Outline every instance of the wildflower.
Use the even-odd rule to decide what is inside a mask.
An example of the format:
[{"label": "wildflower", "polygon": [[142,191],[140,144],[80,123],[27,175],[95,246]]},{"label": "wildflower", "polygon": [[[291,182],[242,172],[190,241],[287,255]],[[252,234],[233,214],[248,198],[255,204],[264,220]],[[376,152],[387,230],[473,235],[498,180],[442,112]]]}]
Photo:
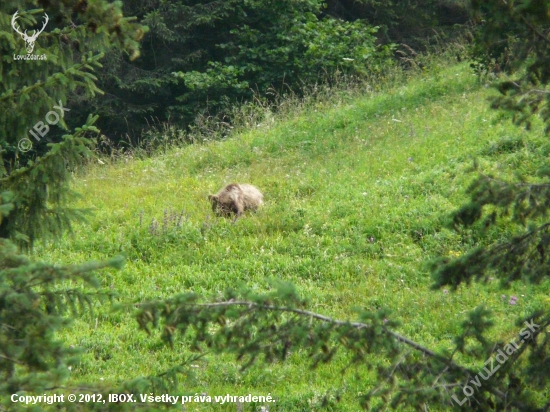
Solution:
[{"label": "wildflower", "polygon": [[444,289],[443,292],[444,294],[448,294],[448,290],[446,289]]}]

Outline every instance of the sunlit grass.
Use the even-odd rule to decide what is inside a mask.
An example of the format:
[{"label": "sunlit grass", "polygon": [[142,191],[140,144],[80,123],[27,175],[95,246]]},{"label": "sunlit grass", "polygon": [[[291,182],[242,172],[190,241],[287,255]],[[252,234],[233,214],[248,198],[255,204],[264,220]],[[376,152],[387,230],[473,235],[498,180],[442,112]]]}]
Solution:
[{"label": "sunlit grass", "polygon": [[[540,289],[516,283],[510,292],[500,290],[496,284],[466,286],[453,293],[444,290],[432,291],[426,262],[440,255],[459,256],[475,242],[445,228],[445,217],[465,200],[464,188],[476,175],[468,172],[475,156],[483,168],[511,174],[514,168],[532,172],[541,158],[532,153],[549,153],[539,130],[529,133],[514,127],[489,109],[486,99],[490,91],[482,87],[466,65],[435,68],[411,79],[407,84],[336,104],[322,100],[280,120],[247,130],[227,140],[174,148],[151,158],[93,165],[75,181],[75,188],[84,195],[78,206],[95,208],[94,216],[57,246],[36,251],[39,258],[60,263],[77,263],[92,259],[103,259],[122,253],[128,257],[125,269],[98,273],[104,287],[118,292],[121,303],[168,297],[184,291],[213,295],[242,281],[250,288],[266,289],[269,277],[293,282],[309,301],[309,310],[344,319],[353,318],[355,306],[367,309],[390,308],[392,317],[402,322],[399,332],[435,350],[450,348],[458,325],[477,305],[485,305],[496,313],[495,335],[504,339],[518,333],[511,319],[529,312],[544,296]],[[279,397],[280,411],[317,410],[325,393],[342,388],[342,399],[336,410],[357,411],[356,396],[372,388],[374,374],[363,368],[341,375],[345,354],[316,370],[307,370],[308,362],[297,351],[286,364],[268,365],[260,364],[241,374],[233,357],[207,355],[195,365],[196,382],[180,389],[185,393],[206,392],[211,395],[268,394]],[[158,336],[147,336],[128,313],[112,312],[108,305],[98,307],[93,316],[79,318],[62,338],[86,351],[80,367],[73,369],[74,380],[118,382],[135,376],[157,374],[191,355],[183,340],[172,350],[162,345]],[[229,182],[252,183],[265,193],[265,208],[232,224],[212,215],[206,196]],[[519,296],[518,304],[509,306],[502,293]],[[498,142],[504,137],[521,143],[500,147]],[[196,404],[191,410],[208,410],[212,406]],[[235,410],[233,406],[216,406],[216,410]]]}]

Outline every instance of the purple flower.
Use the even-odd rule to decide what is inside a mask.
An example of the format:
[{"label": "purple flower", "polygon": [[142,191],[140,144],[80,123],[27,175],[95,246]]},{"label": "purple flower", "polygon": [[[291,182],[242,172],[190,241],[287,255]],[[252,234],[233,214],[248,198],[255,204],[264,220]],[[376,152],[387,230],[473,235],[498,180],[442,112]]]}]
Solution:
[{"label": "purple flower", "polygon": [[412,156],[411,158],[410,156],[408,159],[409,162],[412,162],[413,160]]},{"label": "purple flower", "polygon": [[514,295],[513,295],[509,298],[512,300],[516,301],[519,299]]},{"label": "purple flower", "polygon": [[510,299],[509,304],[512,305],[516,305],[517,301],[512,299]]}]

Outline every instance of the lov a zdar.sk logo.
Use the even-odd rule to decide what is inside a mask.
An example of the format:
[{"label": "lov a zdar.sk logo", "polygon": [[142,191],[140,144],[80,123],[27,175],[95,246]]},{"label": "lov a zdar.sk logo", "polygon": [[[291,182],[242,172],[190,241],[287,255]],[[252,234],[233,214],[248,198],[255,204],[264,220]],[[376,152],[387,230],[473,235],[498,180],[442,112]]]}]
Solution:
[{"label": "lov a zdar.sk logo", "polygon": [[[28,35],[26,29],[23,33],[16,21],[19,17],[18,15],[19,11],[16,11],[13,16],[11,22],[12,26],[16,33],[18,33],[26,43],[26,49],[29,56],[34,49],[35,43],[38,37],[44,30],[49,20],[48,16],[45,12],[45,20],[41,29],[39,30],[34,30],[34,33],[32,35]],[[41,56],[35,56],[41,60],[45,59],[45,55]],[[16,56],[21,58],[23,56]]]}]

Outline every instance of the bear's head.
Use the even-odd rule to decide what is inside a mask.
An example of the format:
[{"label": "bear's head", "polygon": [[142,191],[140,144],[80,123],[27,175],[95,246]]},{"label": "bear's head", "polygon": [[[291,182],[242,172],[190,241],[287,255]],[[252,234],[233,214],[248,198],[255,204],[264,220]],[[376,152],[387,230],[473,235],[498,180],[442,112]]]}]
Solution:
[{"label": "bear's head", "polygon": [[221,202],[218,195],[209,195],[208,198],[212,206],[212,210],[216,215],[225,217],[230,216],[233,211],[233,209],[232,205],[228,205]]}]

